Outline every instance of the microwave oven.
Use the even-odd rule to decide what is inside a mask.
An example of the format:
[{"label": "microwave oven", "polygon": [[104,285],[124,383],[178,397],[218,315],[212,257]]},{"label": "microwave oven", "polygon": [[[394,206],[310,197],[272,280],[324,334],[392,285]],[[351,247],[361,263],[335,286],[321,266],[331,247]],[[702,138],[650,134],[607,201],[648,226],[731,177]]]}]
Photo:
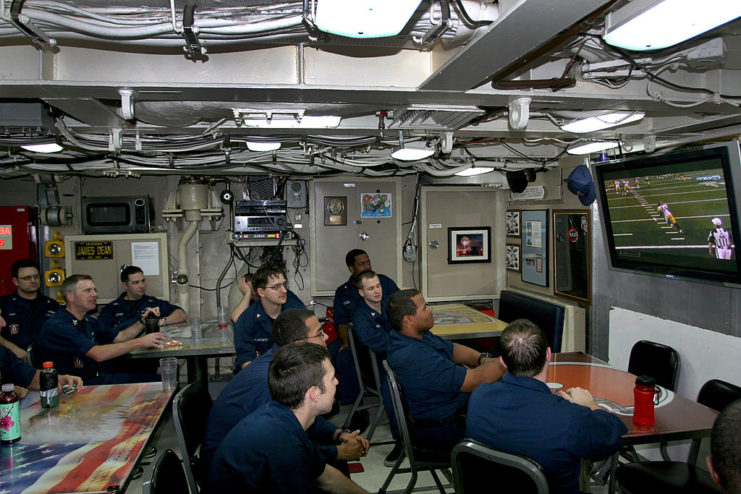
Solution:
[{"label": "microwave oven", "polygon": [[150,198],[144,194],[136,196],[104,197],[86,197],[81,200],[82,216],[82,230],[84,234],[121,233],[148,233],[150,229],[150,223],[153,216]]}]

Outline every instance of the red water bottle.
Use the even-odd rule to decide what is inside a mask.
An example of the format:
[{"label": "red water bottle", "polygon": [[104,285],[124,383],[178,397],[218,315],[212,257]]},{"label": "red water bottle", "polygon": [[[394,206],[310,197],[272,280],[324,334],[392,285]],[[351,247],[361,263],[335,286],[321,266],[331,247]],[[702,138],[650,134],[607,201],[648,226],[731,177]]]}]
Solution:
[{"label": "red water bottle", "polygon": [[655,379],[646,375],[641,375],[636,378],[634,392],[634,407],[633,422],[638,425],[647,426],[653,426],[655,422],[654,410],[656,391],[656,386]]}]

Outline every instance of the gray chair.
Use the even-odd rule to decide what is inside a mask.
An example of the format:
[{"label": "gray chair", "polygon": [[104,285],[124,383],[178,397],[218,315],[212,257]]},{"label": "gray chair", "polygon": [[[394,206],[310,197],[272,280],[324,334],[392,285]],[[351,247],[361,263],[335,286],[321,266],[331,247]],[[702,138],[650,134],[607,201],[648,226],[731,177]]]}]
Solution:
[{"label": "gray chair", "polygon": [[[441,482],[436,470],[440,470],[450,481],[450,457],[440,452],[422,449],[414,445],[410,428],[411,419],[403,392],[395,374],[386,361],[382,361],[386,372],[386,376],[389,386],[393,404],[394,412],[402,442],[403,450],[378,493],[381,494],[385,493],[394,476],[399,473],[410,473],[411,477],[404,491],[397,491],[406,494],[414,491],[419,471],[429,471],[440,493],[446,494],[445,486]],[[401,468],[402,461],[408,457],[409,467]]]},{"label": "gray chair", "polygon": [[151,476],[142,483],[142,494],[188,494],[188,484],[185,471],[181,462],[176,453],[169,449],[167,449],[155,460]]},{"label": "gray chair", "polygon": [[[368,431],[364,436],[370,441],[384,414],[383,401],[381,395],[381,381],[377,361],[376,354],[366,346],[358,342],[351,327],[348,330],[349,343],[358,380],[359,392],[344,423],[342,428],[349,428],[353,417],[356,411],[375,409]],[[363,404],[364,398],[370,398],[368,403]]]},{"label": "gray chair", "polygon": [[503,321],[510,322],[519,319],[528,319],[540,327],[545,333],[552,352],[557,353],[561,351],[561,346],[565,313],[565,308],[560,305],[512,291],[502,289],[500,293],[498,318]]},{"label": "gray chair", "polygon": [[631,350],[628,367],[628,372],[637,376],[644,375],[648,375],[654,378],[657,384],[672,391],[676,390],[677,383],[680,369],[680,357],[677,351],[669,346],[646,340],[641,340],[634,344]]},{"label": "gray chair", "polygon": [[[701,439],[696,439],[692,442],[687,462],[667,461],[640,463],[632,463],[619,466],[615,472],[616,480],[620,485],[622,493],[629,494],[664,492],[669,492],[693,494],[714,493],[720,494],[720,490],[706,471],[696,466]],[[741,399],[741,387],[721,380],[713,379],[704,384],[699,393],[697,401],[702,404],[720,412],[726,406],[737,399]]]},{"label": "gray chair", "polygon": [[545,472],[538,462],[526,456],[493,448],[471,439],[466,438],[454,446],[451,456],[455,489],[456,494],[487,494],[494,491],[504,493],[531,494],[548,494],[549,488]]},{"label": "gray chair", "polygon": [[207,389],[200,382],[194,382],[184,387],[175,397],[173,401],[173,415],[175,427],[187,478],[191,493],[195,494],[199,492],[198,485],[202,478],[206,476],[209,472],[201,472],[198,453],[198,449],[202,442],[205,434],[207,420],[213,401]]},{"label": "gray chair", "polygon": [[[633,345],[629,358],[628,371],[636,376],[645,375],[651,376],[659,386],[675,392],[680,370],[680,357],[677,351],[669,346],[646,340],[640,340]],[[632,446],[622,451],[623,455],[632,461],[639,461],[639,455]],[[663,440],[659,445],[661,454],[664,460],[670,461],[666,444]]]}]

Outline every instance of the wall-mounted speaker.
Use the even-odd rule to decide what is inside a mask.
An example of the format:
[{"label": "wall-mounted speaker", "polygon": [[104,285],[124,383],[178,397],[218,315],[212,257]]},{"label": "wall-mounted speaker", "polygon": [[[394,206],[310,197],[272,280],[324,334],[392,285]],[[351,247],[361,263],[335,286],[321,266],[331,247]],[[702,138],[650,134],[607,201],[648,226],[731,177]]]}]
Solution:
[{"label": "wall-mounted speaker", "polygon": [[289,208],[304,208],[308,206],[307,183],[306,181],[292,180],[287,180],[285,186],[285,199],[287,202],[286,206]]},{"label": "wall-mounted speaker", "polygon": [[527,186],[528,180],[525,173],[521,171],[510,171],[506,172],[506,179],[510,189],[512,192],[519,193],[523,192]]}]

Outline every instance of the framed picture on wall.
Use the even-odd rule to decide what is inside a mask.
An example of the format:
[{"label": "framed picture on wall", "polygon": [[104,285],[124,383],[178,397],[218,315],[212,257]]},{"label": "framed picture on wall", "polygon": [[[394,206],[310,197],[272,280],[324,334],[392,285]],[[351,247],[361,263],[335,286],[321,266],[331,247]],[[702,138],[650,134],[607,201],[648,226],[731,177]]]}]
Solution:
[{"label": "framed picture on wall", "polygon": [[490,245],[490,227],[450,227],[448,230],[448,263],[486,263],[491,262]]},{"label": "framed picture on wall", "polygon": [[522,281],[545,287],[548,286],[548,210],[522,210],[521,239],[521,277]]},{"label": "framed picture on wall", "polygon": [[521,270],[521,252],[520,245],[516,244],[506,244],[505,249],[505,265],[506,269],[511,271],[520,272]]},{"label": "framed picture on wall", "polygon": [[505,231],[507,236],[511,236],[520,237],[520,224],[521,214],[520,210],[507,210],[505,213]]},{"label": "framed picture on wall", "polygon": [[591,240],[590,236],[591,214],[589,210],[553,210],[553,237],[554,255],[553,278],[553,291],[554,295],[579,301],[587,304],[591,304]]}]

